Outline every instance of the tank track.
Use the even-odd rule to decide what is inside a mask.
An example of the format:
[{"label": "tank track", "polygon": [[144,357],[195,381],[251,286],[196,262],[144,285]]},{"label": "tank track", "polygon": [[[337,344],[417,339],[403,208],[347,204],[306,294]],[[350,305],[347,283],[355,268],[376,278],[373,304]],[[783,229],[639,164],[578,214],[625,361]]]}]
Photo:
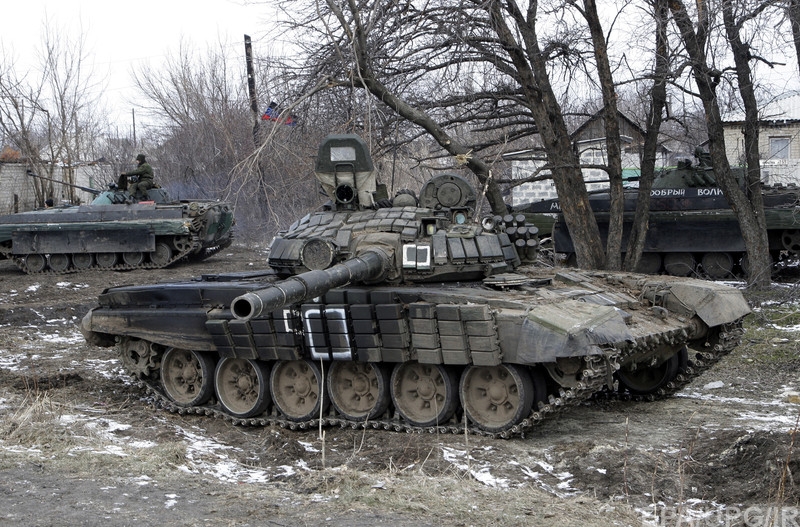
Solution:
[{"label": "tank track", "polygon": [[218,403],[212,402],[202,406],[186,407],[175,404],[163,391],[158,382],[146,377],[142,378],[131,372],[130,377],[151,397],[153,406],[181,415],[195,415],[219,418],[238,426],[275,426],[291,430],[308,430],[320,427],[330,427],[385,430],[410,433],[451,434],[457,435],[466,433],[489,438],[502,438],[523,437],[543,421],[552,419],[572,407],[601,398],[613,398],[637,401],[651,401],[666,398],[678,392],[687,384],[731,352],[741,341],[743,333],[741,321],[711,329],[714,333],[706,339],[707,349],[701,351],[693,350],[688,363],[673,380],[653,394],[637,395],[608,390],[608,386],[613,384],[612,375],[619,367],[619,359],[651,349],[666,341],[674,345],[686,344],[687,335],[685,329],[678,329],[662,335],[648,335],[638,338],[621,349],[604,350],[606,355],[584,356],[583,379],[570,388],[562,388],[558,394],[550,394],[547,403],[542,403],[518,424],[506,431],[495,433],[487,432],[466,422],[465,418],[438,426],[421,428],[405,422],[395,415],[387,415],[382,418],[368,421],[352,421],[332,414],[333,410],[321,418],[302,422],[291,421],[278,415],[274,409],[267,415],[243,419],[229,416]]},{"label": "tank track", "polygon": [[585,358],[586,368],[583,372],[585,377],[572,388],[561,390],[558,395],[550,395],[547,403],[540,403],[538,409],[509,430],[497,433],[491,433],[464,423],[464,420],[443,425],[421,428],[402,421],[398,416],[368,421],[352,421],[333,415],[326,415],[321,418],[302,422],[290,421],[276,414],[273,410],[270,414],[246,419],[236,418],[229,415],[217,404],[211,404],[195,407],[184,407],[173,403],[157,384],[149,379],[139,379],[134,375],[130,376],[154,398],[153,406],[182,415],[199,415],[217,417],[238,426],[275,426],[291,430],[308,430],[320,427],[334,427],[355,429],[372,429],[411,433],[450,434],[458,435],[466,433],[492,438],[507,438],[522,436],[544,420],[551,419],[566,410],[588,400],[606,383],[610,369],[615,369],[618,365],[609,357],[591,356]]},{"label": "tank track", "polygon": [[740,344],[743,336],[742,320],[712,329],[714,333],[708,340],[707,349],[699,350],[689,349],[687,365],[681,367],[675,378],[668,382],[653,393],[643,395],[627,392],[613,391],[605,388],[596,394],[598,398],[627,400],[642,402],[650,402],[667,398],[682,390],[686,385],[709,369],[730,353]]},{"label": "tank track", "polygon": [[[138,265],[132,265],[122,262],[110,267],[100,267],[96,263],[90,267],[85,269],[78,269],[74,267],[61,271],[54,270],[49,268],[36,272],[29,269],[26,265],[23,257],[11,256],[12,260],[23,273],[34,275],[66,275],[76,273],[104,271],[124,271],[142,269],[159,269],[168,267],[174,263],[186,257],[191,257],[201,246],[201,242],[197,236],[193,236],[191,240],[187,243],[181,244],[182,249],[175,252],[171,258],[166,263],[158,264],[151,262],[144,262]],[[215,246],[202,249],[196,259],[203,260],[213,255],[229,246],[233,240],[226,240],[226,243]]]}]

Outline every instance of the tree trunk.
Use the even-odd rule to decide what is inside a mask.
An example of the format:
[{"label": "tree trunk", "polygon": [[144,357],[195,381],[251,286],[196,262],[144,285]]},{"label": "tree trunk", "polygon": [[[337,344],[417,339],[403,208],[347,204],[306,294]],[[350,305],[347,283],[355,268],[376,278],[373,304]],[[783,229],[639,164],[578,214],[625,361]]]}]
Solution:
[{"label": "tree trunk", "polygon": [[791,27],[796,54],[796,59],[798,63],[798,69],[800,72],[800,0],[789,0],[787,9],[788,19]]},{"label": "tree trunk", "polygon": [[597,12],[596,0],[584,0],[584,15],[590,30],[604,105],[603,113],[606,136],[607,170],[610,192],[609,228],[606,246],[606,269],[621,270],[621,261],[624,215],[624,193],[622,175],[622,160],[617,99],[613,77],[608,57],[607,44]]},{"label": "tree trunk", "polygon": [[665,0],[655,0],[655,15],[656,29],[654,82],[650,94],[651,99],[646,123],[645,138],[641,160],[639,187],[635,214],[628,242],[624,265],[624,269],[634,271],[638,266],[645,243],[649,222],[651,191],[655,173],[655,166],[659,142],[658,138],[667,97],[666,88],[666,80],[669,65],[666,29],[669,15]]},{"label": "tree trunk", "polygon": [[[732,49],[737,75],[738,85],[745,109],[745,124],[744,131],[746,171],[744,192],[754,216],[749,224],[742,224],[743,237],[748,240],[747,249],[749,268],[748,281],[752,284],[769,285],[771,277],[771,264],[769,256],[769,245],[764,212],[760,165],[759,138],[759,118],[750,65],[751,56],[748,45],[741,41],[740,27],[734,16],[733,7],[730,2],[724,2],[722,7],[723,11],[723,19],[728,39]],[[749,232],[745,235],[745,227]]]},{"label": "tree trunk", "polygon": [[[597,223],[590,205],[586,188],[578,157],[574,151],[562,112],[549,80],[546,59],[539,46],[535,28],[537,1],[530,1],[526,16],[522,13],[514,0],[493,0],[481,6],[490,14],[499,40],[514,65],[518,80],[537,127],[551,167],[551,171],[565,221],[575,248],[579,267],[596,269],[605,267],[605,256]],[[508,16],[512,17],[523,42],[518,43],[506,21]]]},{"label": "tree trunk", "polygon": [[748,283],[752,285],[769,285],[770,274],[763,275],[764,263],[769,261],[768,245],[766,237],[766,230],[759,227],[764,212],[755,210],[731,172],[724,145],[724,135],[720,111],[717,101],[716,88],[722,74],[710,67],[704,50],[705,28],[701,22],[696,33],[683,3],[679,0],[670,0],[670,9],[692,63],[693,74],[704,107],[709,138],[709,149],[717,182],[737,216],[747,251],[750,264]]}]

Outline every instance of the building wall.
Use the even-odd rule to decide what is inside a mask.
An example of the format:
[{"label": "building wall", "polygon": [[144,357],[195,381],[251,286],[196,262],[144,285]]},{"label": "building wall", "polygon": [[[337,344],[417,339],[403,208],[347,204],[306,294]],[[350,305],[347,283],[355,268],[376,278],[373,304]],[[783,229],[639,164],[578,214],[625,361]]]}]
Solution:
[{"label": "building wall", "polygon": [[7,214],[15,212],[21,212],[35,208],[35,198],[33,188],[28,181],[28,176],[26,175],[27,165],[20,163],[0,163],[0,214]]},{"label": "building wall", "polygon": [[[800,185],[800,122],[764,123],[759,132],[759,149],[761,156],[762,182],[771,185],[781,184],[788,185],[792,184]],[[741,124],[732,124],[725,125],[725,142],[727,155],[729,162],[732,166],[742,166],[744,162],[744,137]],[[772,147],[784,141],[788,143],[788,150],[775,152]]]},{"label": "building wall", "polygon": [[[28,166],[24,163],[0,163],[0,214],[7,214],[32,210],[40,206],[36,199],[32,176],[27,175]],[[110,165],[93,164],[91,165],[81,165],[74,168],[76,172],[76,184],[85,187],[103,190],[107,188],[107,183],[113,181],[110,175],[111,171]],[[53,183],[54,192],[52,196],[55,205],[68,204],[83,204],[90,203],[94,197],[92,193],[75,189],[71,191],[68,186]],[[54,179],[62,179],[66,177],[65,172],[70,169],[65,167],[55,170]]]},{"label": "building wall", "polygon": [[[512,206],[516,206],[526,203],[558,198],[554,182],[549,179],[532,183],[526,183],[514,188],[512,192]],[[607,160],[604,140],[597,142],[580,144],[580,160],[582,164],[607,164]],[[600,190],[608,187],[608,175],[604,170],[587,168],[582,170],[588,191]],[[523,179],[532,175],[538,167],[544,165],[544,161],[520,161],[512,161],[512,179]],[[623,178],[630,174],[639,175],[640,163],[638,154],[627,150],[622,157]],[[659,167],[664,165],[665,159],[662,155]],[[604,181],[599,183],[592,183],[592,181]],[[539,175],[547,174],[547,171]]]}]

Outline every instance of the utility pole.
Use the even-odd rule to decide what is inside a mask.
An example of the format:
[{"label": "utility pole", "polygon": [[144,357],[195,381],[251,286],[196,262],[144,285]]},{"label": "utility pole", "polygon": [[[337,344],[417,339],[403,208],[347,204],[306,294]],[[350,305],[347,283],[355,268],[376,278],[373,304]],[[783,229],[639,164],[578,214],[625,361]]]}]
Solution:
[{"label": "utility pole", "polygon": [[260,127],[258,103],[257,98],[255,85],[254,70],[253,65],[251,40],[250,36],[245,34],[244,37],[246,66],[249,96],[250,100],[250,105],[254,120],[253,131],[254,146],[258,146],[259,142],[258,136]]}]

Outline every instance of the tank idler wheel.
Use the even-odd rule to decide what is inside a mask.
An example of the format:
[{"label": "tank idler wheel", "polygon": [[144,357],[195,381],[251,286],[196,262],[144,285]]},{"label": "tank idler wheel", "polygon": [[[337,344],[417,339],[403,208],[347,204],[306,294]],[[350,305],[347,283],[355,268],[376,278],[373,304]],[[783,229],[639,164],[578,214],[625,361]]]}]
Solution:
[{"label": "tank idler wheel", "polygon": [[166,265],[171,260],[172,256],[172,250],[168,244],[161,242],[156,244],[155,249],[150,255],[150,259],[152,263],[158,267],[162,267]]},{"label": "tank idler wheel", "polygon": [[213,378],[214,374],[214,362],[212,358],[202,352],[171,348],[164,355],[161,365],[161,378],[164,390],[170,399],[180,406],[190,407],[203,404],[208,401],[214,392]]},{"label": "tank idler wheel", "polygon": [[58,272],[63,272],[69,269],[70,265],[70,259],[68,254],[51,254],[49,258],[49,265],[52,270]]},{"label": "tank idler wheel", "polygon": [[664,257],[664,268],[667,274],[674,276],[688,276],[694,271],[695,263],[692,253],[684,252],[678,253],[667,253]]},{"label": "tank idler wheel", "polygon": [[640,364],[634,370],[631,364],[624,365],[615,373],[620,383],[619,391],[628,391],[633,394],[640,395],[648,395],[653,394],[675,378],[682,365],[686,363],[686,352],[685,347],[657,366],[644,366]]},{"label": "tank idler wheel", "polygon": [[433,364],[422,364],[415,362],[407,362],[396,365],[392,373],[391,382],[391,392],[392,400],[397,410],[406,421],[415,426],[422,427],[428,427],[446,423],[454,414],[458,404],[457,387],[457,380],[450,370],[441,365]]},{"label": "tank idler wheel", "polygon": [[24,263],[29,272],[38,273],[44,271],[47,265],[47,261],[45,256],[41,254],[29,254],[24,257]]},{"label": "tank idler wheel", "polygon": [[94,263],[94,256],[90,253],[73,253],[72,258],[73,266],[77,269],[82,270],[89,269]]},{"label": "tank idler wheel", "polygon": [[526,369],[512,364],[503,364],[495,366],[468,366],[462,374],[460,384],[460,394],[464,411],[469,420],[483,430],[490,432],[500,432],[510,429],[529,415],[536,397],[533,380]]},{"label": "tank idler wheel", "polygon": [[118,258],[116,253],[98,253],[95,257],[98,266],[102,268],[109,268],[113,267],[117,264]]},{"label": "tank idler wheel", "polygon": [[375,418],[383,414],[388,407],[390,401],[388,376],[383,368],[378,364],[374,363],[343,361],[336,361],[331,364],[328,379],[328,394],[333,405],[337,412],[352,421],[362,421]]},{"label": "tank idler wheel", "polygon": [[784,248],[788,251],[794,254],[800,253],[800,230],[784,230],[781,235],[781,241]]},{"label": "tank idler wheel", "polygon": [[295,360],[291,361],[279,361],[272,369],[270,376],[270,386],[272,399],[277,409],[288,419],[295,422],[309,421],[320,416],[320,413],[326,410],[328,403],[328,398],[324,396],[322,385],[322,373],[316,363],[304,360]]},{"label": "tank idler wheel", "polygon": [[125,264],[134,267],[141,265],[144,261],[145,256],[143,252],[137,252],[125,252],[122,254],[122,258]]},{"label": "tank idler wheel", "polygon": [[246,418],[256,416],[265,412],[271,402],[271,398],[269,390],[269,368],[264,362],[233,358],[223,358],[217,365],[215,375],[215,386],[217,397],[228,414],[240,418]]},{"label": "tank idler wheel", "polygon": [[705,253],[701,260],[701,264],[706,274],[713,279],[719,279],[729,277],[731,276],[734,262],[730,254],[726,252],[714,252],[710,253]]}]

